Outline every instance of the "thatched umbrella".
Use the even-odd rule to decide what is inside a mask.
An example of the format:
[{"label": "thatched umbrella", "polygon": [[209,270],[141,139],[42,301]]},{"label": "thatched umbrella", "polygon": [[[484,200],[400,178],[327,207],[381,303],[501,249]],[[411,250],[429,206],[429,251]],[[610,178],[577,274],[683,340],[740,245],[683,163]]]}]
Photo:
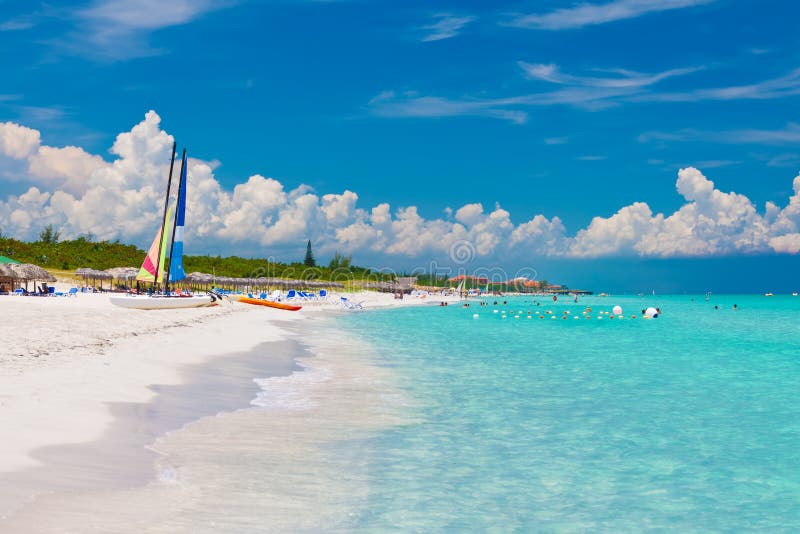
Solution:
[{"label": "thatched umbrella", "polygon": [[24,281],[27,289],[27,283],[30,281],[55,282],[56,278],[46,270],[34,264],[7,264],[16,273],[16,278]]},{"label": "thatched umbrella", "polygon": [[213,281],[213,276],[210,274],[199,272],[192,272],[186,276],[185,280],[190,283],[207,283]]},{"label": "thatched umbrella", "polygon": [[55,282],[56,278],[46,270],[34,264],[9,264],[10,268],[17,273],[18,278],[25,280]]},{"label": "thatched umbrella", "polygon": [[85,281],[90,279],[95,280],[100,280],[101,282],[100,286],[102,290],[102,280],[112,279],[112,275],[105,272],[86,267],[82,268],[76,269],[75,274],[83,277]]},{"label": "thatched umbrella", "polygon": [[211,274],[204,273],[200,272],[192,272],[187,275],[184,279],[185,282],[191,285],[202,285],[209,286],[213,282],[214,278]]},{"label": "thatched umbrella", "polygon": [[10,291],[13,291],[17,279],[19,279],[17,273],[7,264],[0,263],[0,285],[6,286],[6,284],[10,285]]},{"label": "thatched umbrella", "polygon": [[0,264],[0,278],[10,278],[17,279],[18,277],[16,272],[11,268],[9,264]]},{"label": "thatched umbrella", "polygon": [[117,267],[115,268],[106,269],[103,273],[111,277],[112,280],[116,279],[118,281],[125,281],[126,285],[129,285],[131,280],[135,279],[138,274],[139,269],[132,267]]},{"label": "thatched umbrella", "polygon": [[107,269],[102,272],[112,276],[112,278],[119,280],[128,280],[132,279],[136,277],[140,269],[133,267],[118,267]]}]

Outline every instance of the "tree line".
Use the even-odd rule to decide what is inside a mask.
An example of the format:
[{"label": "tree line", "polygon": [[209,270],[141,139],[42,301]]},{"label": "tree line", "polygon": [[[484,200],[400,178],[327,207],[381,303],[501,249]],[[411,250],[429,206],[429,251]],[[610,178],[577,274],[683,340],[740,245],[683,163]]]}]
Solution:
[{"label": "tree line", "polygon": [[[48,225],[40,232],[38,240],[29,242],[15,239],[0,232],[0,254],[24,263],[33,263],[45,268],[61,270],[72,270],[82,267],[87,267],[100,270],[116,267],[139,267],[144,259],[145,251],[133,245],[123,243],[118,240],[97,240],[91,233],[72,240],[60,240],[60,232],[52,225]],[[356,279],[391,280],[395,276],[390,274],[375,272],[368,268],[353,265],[351,257],[336,252],[327,265],[318,265],[313,255],[310,240],[307,245],[306,257],[302,261],[292,262],[281,262],[258,258],[245,258],[237,256],[205,255],[184,255],[184,266],[187,273],[195,271],[236,278],[259,277],[332,280]]]}]

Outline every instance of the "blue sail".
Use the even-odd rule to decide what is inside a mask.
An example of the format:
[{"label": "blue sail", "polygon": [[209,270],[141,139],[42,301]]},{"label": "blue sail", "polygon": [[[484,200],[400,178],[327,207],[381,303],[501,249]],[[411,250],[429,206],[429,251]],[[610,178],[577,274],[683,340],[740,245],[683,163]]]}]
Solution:
[{"label": "blue sail", "polygon": [[187,165],[183,164],[181,172],[180,185],[178,194],[174,241],[170,263],[170,282],[178,281],[184,279],[186,275],[183,264],[183,244],[186,204],[186,187]]}]

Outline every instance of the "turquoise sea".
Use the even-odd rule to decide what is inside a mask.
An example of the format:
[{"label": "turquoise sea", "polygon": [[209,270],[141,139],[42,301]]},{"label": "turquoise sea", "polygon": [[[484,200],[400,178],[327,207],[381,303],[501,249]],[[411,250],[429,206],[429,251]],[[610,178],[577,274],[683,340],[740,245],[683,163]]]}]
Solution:
[{"label": "turquoise sea", "polygon": [[[383,531],[637,531],[641,530],[710,531],[798,531],[800,520],[800,296],[670,296],[584,297],[577,303],[517,297],[486,306],[419,307],[349,314],[337,320],[338,327],[373,344],[380,364],[390,369],[408,404],[409,423],[380,431],[360,445],[366,456],[368,494],[352,516],[354,530]],[[663,311],[658,319],[630,319],[651,305]],[[624,321],[601,314],[616,305],[623,306]],[[582,319],[560,319],[566,309]],[[591,306],[590,320],[580,312]]]}]

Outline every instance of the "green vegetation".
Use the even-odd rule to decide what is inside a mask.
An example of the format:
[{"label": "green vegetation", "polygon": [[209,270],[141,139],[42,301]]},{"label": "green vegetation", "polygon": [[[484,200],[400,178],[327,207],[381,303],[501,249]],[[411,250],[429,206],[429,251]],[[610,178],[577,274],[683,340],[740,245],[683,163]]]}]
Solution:
[{"label": "green vegetation", "polygon": [[429,287],[450,287],[452,284],[448,282],[448,277],[444,275],[426,274],[402,274],[398,276],[416,276],[418,285]]},{"label": "green vegetation", "polygon": [[[5,236],[0,232],[0,254],[25,263],[33,263],[46,268],[63,271],[73,270],[80,267],[88,267],[99,270],[115,267],[139,267],[144,258],[146,252],[133,245],[128,245],[117,241],[95,241],[94,236],[82,236],[74,240],[58,241],[59,233],[51,224],[40,232],[40,240],[33,242],[24,242]],[[284,263],[252,258],[212,256],[184,256],[184,265],[187,273],[196,271],[231,277],[266,277],[344,281],[352,279],[382,281],[394,279],[393,275],[374,272],[369,269],[352,265],[350,257],[343,256],[337,252],[327,267],[314,266],[309,268],[303,263]]]},{"label": "green vegetation", "polygon": [[310,268],[316,267],[316,261],[312,252],[311,244],[311,240],[308,240],[306,253],[305,258],[303,263],[307,267],[312,267]]},{"label": "green vegetation", "polygon": [[[44,229],[39,241],[31,242],[24,242],[8,237],[0,237],[0,255],[4,255],[24,263],[33,263],[43,267],[64,270],[73,270],[79,267],[90,267],[101,270],[113,267],[126,266],[137,266],[141,264],[145,253],[134,246],[122,244],[118,241],[110,242],[93,242],[91,238],[83,237],[69,241],[56,241],[58,233],[51,228],[51,232],[47,236]],[[45,236],[47,240],[40,239]]]},{"label": "green vegetation", "polygon": [[341,268],[348,269],[351,267],[352,259],[351,255],[346,256],[341,254],[337,251],[334,255],[329,264],[328,269],[335,270]]},{"label": "green vegetation", "polygon": [[57,243],[60,237],[60,231],[56,230],[52,224],[48,224],[39,234],[39,240],[44,243],[49,244],[53,244]]}]

